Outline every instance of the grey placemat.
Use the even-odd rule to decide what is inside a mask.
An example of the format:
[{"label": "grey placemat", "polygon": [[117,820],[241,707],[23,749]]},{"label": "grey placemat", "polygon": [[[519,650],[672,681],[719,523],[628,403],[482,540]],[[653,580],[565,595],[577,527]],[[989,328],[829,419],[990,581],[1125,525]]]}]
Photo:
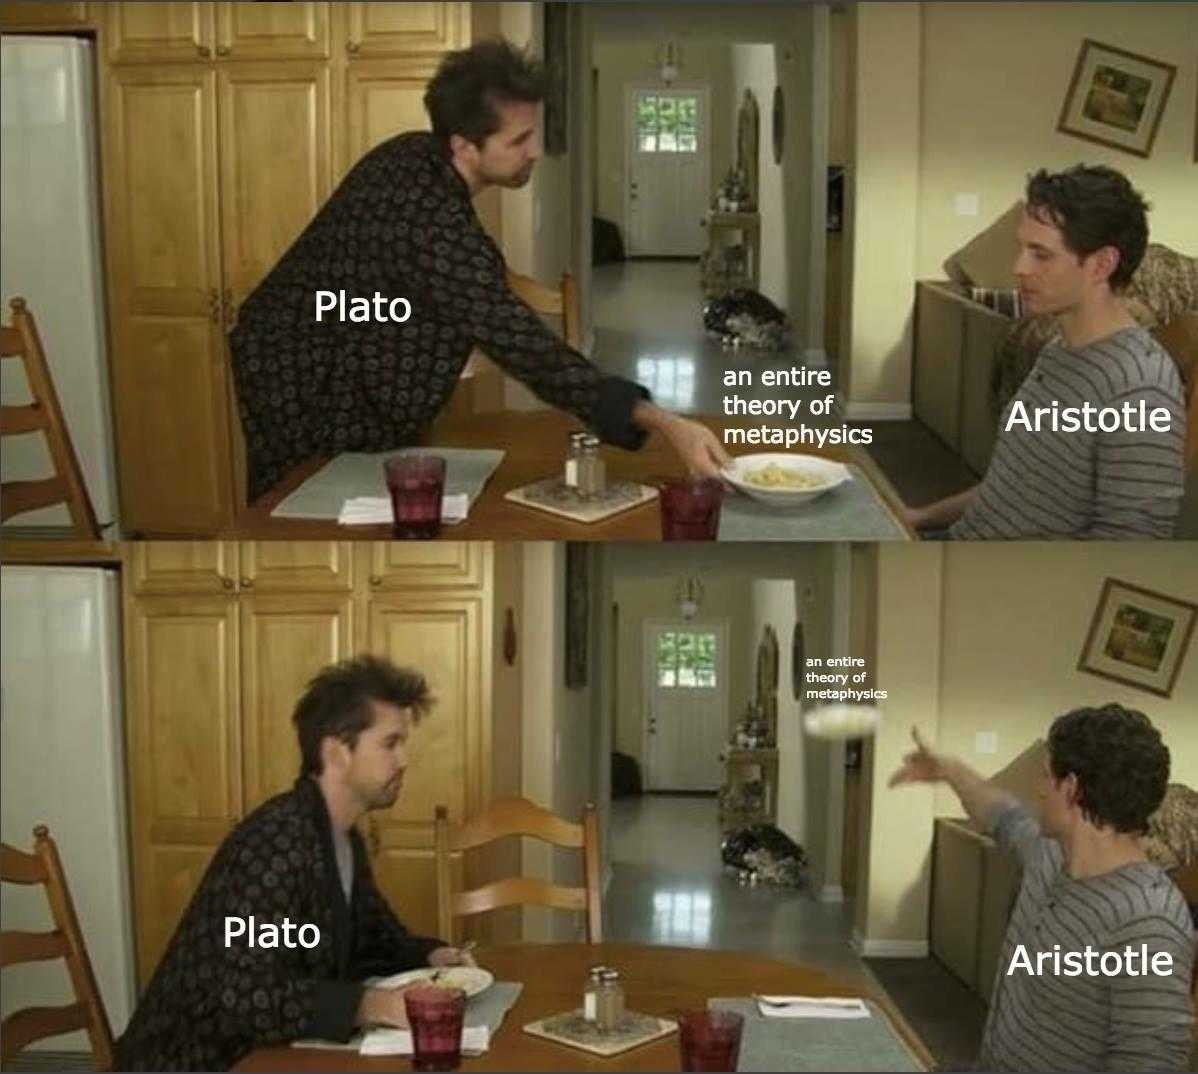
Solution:
[{"label": "grey placemat", "polygon": [[894,1072],[917,1071],[921,1069],[895,1033],[885,1015],[873,1002],[866,1001],[873,1016],[862,1020],[765,1018],[751,999],[711,999],[708,1006],[735,1011],[746,1017],[737,1070],[744,1072],[800,1072],[813,1071]]},{"label": "grey placemat", "polygon": [[384,497],[388,495],[383,472],[383,461],[396,455],[419,454],[434,454],[445,458],[447,463],[445,490],[446,495],[467,493],[471,506],[504,457],[502,450],[443,448],[408,448],[382,453],[346,453],[338,455],[281,502],[271,513],[272,517],[304,519],[337,519],[346,500],[358,497]]},{"label": "grey placemat", "polygon": [[468,1026],[487,1026],[492,1037],[497,1032],[507,1013],[516,1003],[523,990],[523,983],[496,981],[482,993],[471,998],[467,1002],[464,1024]]},{"label": "grey placemat", "polygon": [[722,504],[718,541],[875,541],[908,539],[906,534],[878,493],[856,466],[850,466],[851,480],[812,501],[791,510],[781,510],[756,501],[740,493],[726,495]]}]

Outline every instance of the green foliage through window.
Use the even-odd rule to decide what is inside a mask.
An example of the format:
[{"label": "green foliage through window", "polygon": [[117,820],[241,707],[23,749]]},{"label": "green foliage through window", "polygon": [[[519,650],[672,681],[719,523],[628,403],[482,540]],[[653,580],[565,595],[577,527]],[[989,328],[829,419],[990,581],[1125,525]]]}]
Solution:
[{"label": "green foliage through window", "polygon": [[660,688],[714,688],[717,684],[715,667],[716,651],[716,639],[714,633],[681,631],[664,631],[658,635],[656,661],[657,683]]},{"label": "green foliage through window", "polygon": [[642,152],[698,153],[698,97],[691,95],[667,94],[645,94],[636,96],[637,149]]}]

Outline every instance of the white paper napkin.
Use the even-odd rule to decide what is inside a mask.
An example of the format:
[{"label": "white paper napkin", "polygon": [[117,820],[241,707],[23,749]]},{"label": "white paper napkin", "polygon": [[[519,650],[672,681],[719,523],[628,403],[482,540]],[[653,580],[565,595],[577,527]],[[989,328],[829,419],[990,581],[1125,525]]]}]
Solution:
[{"label": "white paper napkin", "polygon": [[[376,1028],[365,1033],[359,1048],[359,1054],[366,1056],[411,1055],[413,1050],[411,1030]],[[477,1052],[486,1051],[489,1046],[489,1031],[487,1026],[464,1026],[462,1034],[461,1047],[463,1051]]]},{"label": "white paper napkin", "polygon": [[[391,522],[393,518],[392,508],[390,499],[385,497],[356,497],[345,500],[338,517],[338,523],[342,525],[358,525],[383,524]],[[464,521],[469,512],[469,496],[465,493],[444,495],[442,501],[442,524],[455,524]]]},{"label": "white paper napkin", "polygon": [[758,1009],[764,1017],[779,1018],[855,1019],[871,1017],[870,1012],[863,1000],[855,998],[816,997],[773,995],[758,996]]}]

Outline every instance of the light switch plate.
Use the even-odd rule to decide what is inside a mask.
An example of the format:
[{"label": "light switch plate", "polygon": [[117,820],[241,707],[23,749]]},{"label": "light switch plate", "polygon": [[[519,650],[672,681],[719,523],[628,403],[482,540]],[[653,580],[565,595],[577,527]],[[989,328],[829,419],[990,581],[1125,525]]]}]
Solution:
[{"label": "light switch plate", "polygon": [[997,753],[997,733],[990,731],[976,733],[975,740],[975,752],[978,754],[987,754],[991,755]]},{"label": "light switch plate", "polygon": [[957,215],[964,217],[975,217],[979,215],[979,196],[975,193],[957,193],[954,198],[954,208]]}]

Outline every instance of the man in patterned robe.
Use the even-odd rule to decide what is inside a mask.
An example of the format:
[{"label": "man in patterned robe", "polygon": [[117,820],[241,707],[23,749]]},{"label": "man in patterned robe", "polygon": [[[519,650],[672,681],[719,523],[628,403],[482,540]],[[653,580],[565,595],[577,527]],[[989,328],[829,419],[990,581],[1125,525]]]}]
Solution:
[{"label": "man in patterned robe", "polygon": [[[704,427],[653,406],[644,387],[602,372],[555,336],[507,287],[503,254],[481,226],[471,199],[488,186],[516,189],[527,183],[540,152],[537,131],[543,81],[540,70],[507,42],[493,39],[447,56],[424,96],[433,132],[411,132],[382,143],[363,158],[242,307],[230,341],[248,457],[248,491],[251,502],[275,485],[290,468],[312,457],[350,451],[378,452],[413,443],[446,403],[472,350],[477,347],[548,403],[575,414],[608,443],[636,450],[653,428],[665,435],[692,473],[714,476],[728,459],[717,437]],[[317,290],[370,300],[376,295],[410,302],[410,315],[402,322],[343,323],[327,312],[316,322]]]},{"label": "man in patterned robe", "polygon": [[[421,676],[370,656],[329,667],[313,680],[294,712],[303,768],[293,789],[268,800],[241,822],[219,847],[127,1028],[115,1047],[119,1070],[225,1070],[254,1049],[308,1037],[345,1041],[363,1024],[406,1025],[401,992],[367,987],[362,980],[427,965],[455,965],[470,959],[437,939],[410,935],[377,889],[363,842],[353,825],[366,811],[393,806],[403,782],[408,732],[430,707],[428,688]],[[293,925],[291,945],[286,947],[285,923]],[[267,926],[280,928],[272,947]],[[252,917],[255,942],[247,935]],[[245,923],[244,932],[229,919]]]}]

